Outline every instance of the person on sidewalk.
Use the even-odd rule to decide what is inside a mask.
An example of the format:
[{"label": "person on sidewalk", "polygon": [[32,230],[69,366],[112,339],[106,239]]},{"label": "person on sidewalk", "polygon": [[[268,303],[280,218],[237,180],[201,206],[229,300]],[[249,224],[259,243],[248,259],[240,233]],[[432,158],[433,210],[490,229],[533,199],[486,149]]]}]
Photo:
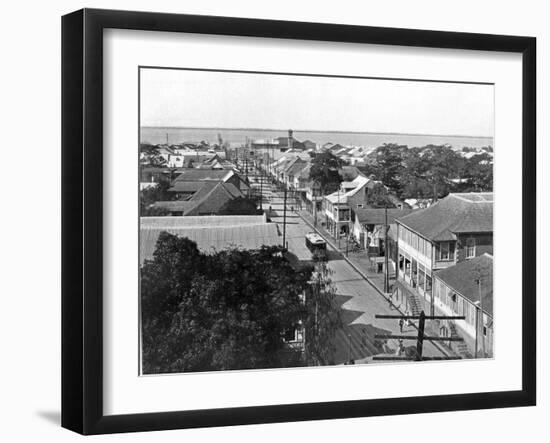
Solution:
[{"label": "person on sidewalk", "polygon": [[402,318],[401,317],[399,321],[400,333],[403,333],[404,319]]}]

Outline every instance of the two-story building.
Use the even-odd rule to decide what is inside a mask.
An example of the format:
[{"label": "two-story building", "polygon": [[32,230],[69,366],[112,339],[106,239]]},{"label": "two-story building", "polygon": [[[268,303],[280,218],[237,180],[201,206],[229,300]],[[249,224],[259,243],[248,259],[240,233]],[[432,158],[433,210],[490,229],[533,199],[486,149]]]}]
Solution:
[{"label": "two-story building", "polygon": [[352,233],[355,239],[362,248],[377,255],[384,255],[387,234],[384,230],[385,225],[389,229],[396,231],[395,219],[409,214],[413,211],[411,209],[391,208],[355,208],[354,212]]},{"label": "two-story building", "polygon": [[436,315],[456,316],[464,316],[465,320],[445,320],[439,321],[439,336],[448,337],[458,336],[463,338],[465,342],[449,342],[448,346],[467,357],[493,357],[493,259],[492,255],[485,253],[480,256],[459,263],[455,265],[435,272],[433,289],[435,311]]},{"label": "two-story building", "polygon": [[352,211],[358,209],[366,207],[368,190],[374,185],[374,181],[359,173],[352,181],[343,181],[337,191],[324,197],[324,206],[325,224],[326,228],[332,236],[336,238],[349,235],[352,222]]},{"label": "two-story building", "polygon": [[410,214],[396,219],[398,243],[398,264],[397,271],[398,291],[402,291],[414,296],[419,295],[426,312],[433,312],[434,302],[432,292],[434,272],[487,253],[492,254],[493,248],[493,193],[457,193],[451,194],[427,208],[418,210]]}]

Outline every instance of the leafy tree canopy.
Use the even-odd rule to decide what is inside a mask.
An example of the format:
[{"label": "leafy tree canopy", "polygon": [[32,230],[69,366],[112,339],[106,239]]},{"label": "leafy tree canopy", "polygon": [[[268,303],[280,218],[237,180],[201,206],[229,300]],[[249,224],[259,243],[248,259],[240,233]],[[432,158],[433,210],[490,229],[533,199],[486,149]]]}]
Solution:
[{"label": "leafy tree canopy", "polygon": [[[280,247],[263,247],[258,250],[229,249],[209,255],[201,253],[194,242],[163,232],[159,237],[153,259],[146,261],[141,270],[141,299],[143,346],[143,369],[145,373],[160,373],[235,369],[289,367],[307,364],[302,353],[286,345],[283,332],[294,329],[300,323],[309,326],[316,317],[318,330],[323,334],[311,334],[312,346],[306,356],[317,361],[326,361],[324,342],[334,324],[333,317],[328,313],[331,285],[325,274],[316,277],[316,293],[311,292],[313,268],[309,266],[296,270],[284,258]],[[313,300],[317,300],[315,313],[311,312]]]},{"label": "leafy tree canopy", "polygon": [[160,208],[154,208],[150,206],[158,201],[169,201],[174,199],[174,194],[168,192],[170,185],[169,181],[165,179],[161,179],[156,185],[144,189],[140,191],[140,215],[143,216],[168,215],[168,211]]},{"label": "leafy tree canopy", "polygon": [[367,194],[366,198],[366,202],[369,207],[378,208],[385,208],[383,207],[391,208],[395,207],[395,206],[388,196],[389,192],[386,188],[382,183],[378,182],[373,187],[369,188]]},{"label": "leafy tree canopy", "polygon": [[[381,181],[394,193],[401,198],[442,198],[450,192],[492,191],[493,171],[492,158],[488,153],[490,148],[485,148],[484,152],[473,156],[468,159],[461,155],[449,145],[429,145],[422,147],[409,148],[406,146],[394,144],[385,144],[372,151],[367,158],[367,165],[361,169],[366,173]],[[465,148],[462,152],[472,152],[477,150]]]},{"label": "leafy tree canopy", "polygon": [[317,183],[320,187],[323,194],[327,194],[336,191],[342,182],[342,178],[339,173],[339,169],[344,165],[343,161],[330,152],[322,152],[315,155],[312,160],[310,171],[310,179]]}]

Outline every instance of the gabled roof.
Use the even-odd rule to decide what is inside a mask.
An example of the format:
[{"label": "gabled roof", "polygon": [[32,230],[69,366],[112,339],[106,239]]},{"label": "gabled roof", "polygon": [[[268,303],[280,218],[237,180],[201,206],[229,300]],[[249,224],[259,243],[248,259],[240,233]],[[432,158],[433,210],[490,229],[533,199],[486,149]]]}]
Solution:
[{"label": "gabled roof", "polygon": [[187,181],[226,181],[235,173],[231,170],[202,169],[190,168],[182,171],[182,173],[175,178],[174,182]]},{"label": "gabled roof", "polygon": [[316,147],[316,143],[308,139],[302,142],[305,147],[308,148],[314,148]]},{"label": "gabled roof", "polygon": [[195,193],[204,187],[208,183],[215,183],[217,182],[194,181],[182,181],[178,182],[174,182],[172,187],[168,189],[169,192],[186,193]]},{"label": "gabled roof", "polygon": [[195,206],[183,214],[186,215],[216,214],[227,202],[239,197],[243,197],[243,194],[233,185],[229,183],[219,183],[211,189],[204,192],[203,195],[198,195],[202,190],[192,197],[191,200],[197,202],[196,206]]},{"label": "gabled roof", "polygon": [[310,172],[312,165],[309,161],[305,166],[299,173],[299,179],[302,180],[309,180],[310,176]]},{"label": "gabled roof", "polygon": [[296,161],[289,167],[287,168],[286,173],[287,175],[291,176],[295,176],[299,174],[308,164],[308,162],[297,157]]},{"label": "gabled roof", "polygon": [[437,241],[456,240],[456,234],[465,233],[493,233],[493,193],[455,193],[448,196],[427,208],[421,209],[403,217],[398,218],[398,222],[429,240]]},{"label": "gabled roof", "polygon": [[[356,217],[360,223],[365,224],[381,225],[385,224],[385,208],[359,208],[354,210]],[[391,224],[395,223],[395,219],[398,217],[404,216],[411,213],[414,210],[410,209],[387,208],[387,223]]]},{"label": "gabled roof", "polygon": [[346,203],[348,198],[354,195],[366,186],[372,181],[366,177],[362,175],[358,175],[356,178],[349,182],[344,182],[341,184],[348,188],[353,186],[353,188],[346,192],[344,192],[341,190],[335,192],[325,197],[328,200],[332,203]]},{"label": "gabled roof", "polygon": [[231,183],[217,182],[202,182],[202,187],[193,194],[189,200],[163,201],[156,202],[153,206],[159,208],[164,208],[174,212],[183,212],[183,215],[215,214],[229,201],[239,197],[243,197],[242,192]]},{"label": "gabled roof", "polygon": [[[482,255],[459,263],[455,265],[435,272],[435,278],[440,280],[446,285],[474,304],[480,300],[479,291],[481,290],[482,303],[484,312],[491,316],[493,315],[493,257],[487,253]],[[481,276],[481,289],[478,285],[477,280]]]},{"label": "gabled roof", "polygon": [[297,149],[303,148],[303,144],[297,140],[293,137],[290,138],[291,144],[293,145],[289,146],[289,138],[290,137],[287,136],[283,137],[277,137],[276,140],[277,140],[280,147],[284,147],[299,148]]}]

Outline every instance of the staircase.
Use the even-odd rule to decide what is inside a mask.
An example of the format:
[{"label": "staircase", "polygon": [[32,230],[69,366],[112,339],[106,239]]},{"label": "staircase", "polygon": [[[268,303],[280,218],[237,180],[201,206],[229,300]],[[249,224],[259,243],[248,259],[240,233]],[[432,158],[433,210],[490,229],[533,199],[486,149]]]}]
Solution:
[{"label": "staircase", "polygon": [[[466,344],[463,340],[459,342],[453,342],[454,344],[453,349],[463,358],[472,358],[472,357]],[[449,321],[449,327],[451,335],[451,338],[458,338],[462,336],[458,332],[454,321]]]},{"label": "staircase", "polygon": [[410,308],[410,311],[412,315],[417,316],[423,311],[423,305],[419,295],[416,294],[411,291],[408,294],[408,300]]}]

